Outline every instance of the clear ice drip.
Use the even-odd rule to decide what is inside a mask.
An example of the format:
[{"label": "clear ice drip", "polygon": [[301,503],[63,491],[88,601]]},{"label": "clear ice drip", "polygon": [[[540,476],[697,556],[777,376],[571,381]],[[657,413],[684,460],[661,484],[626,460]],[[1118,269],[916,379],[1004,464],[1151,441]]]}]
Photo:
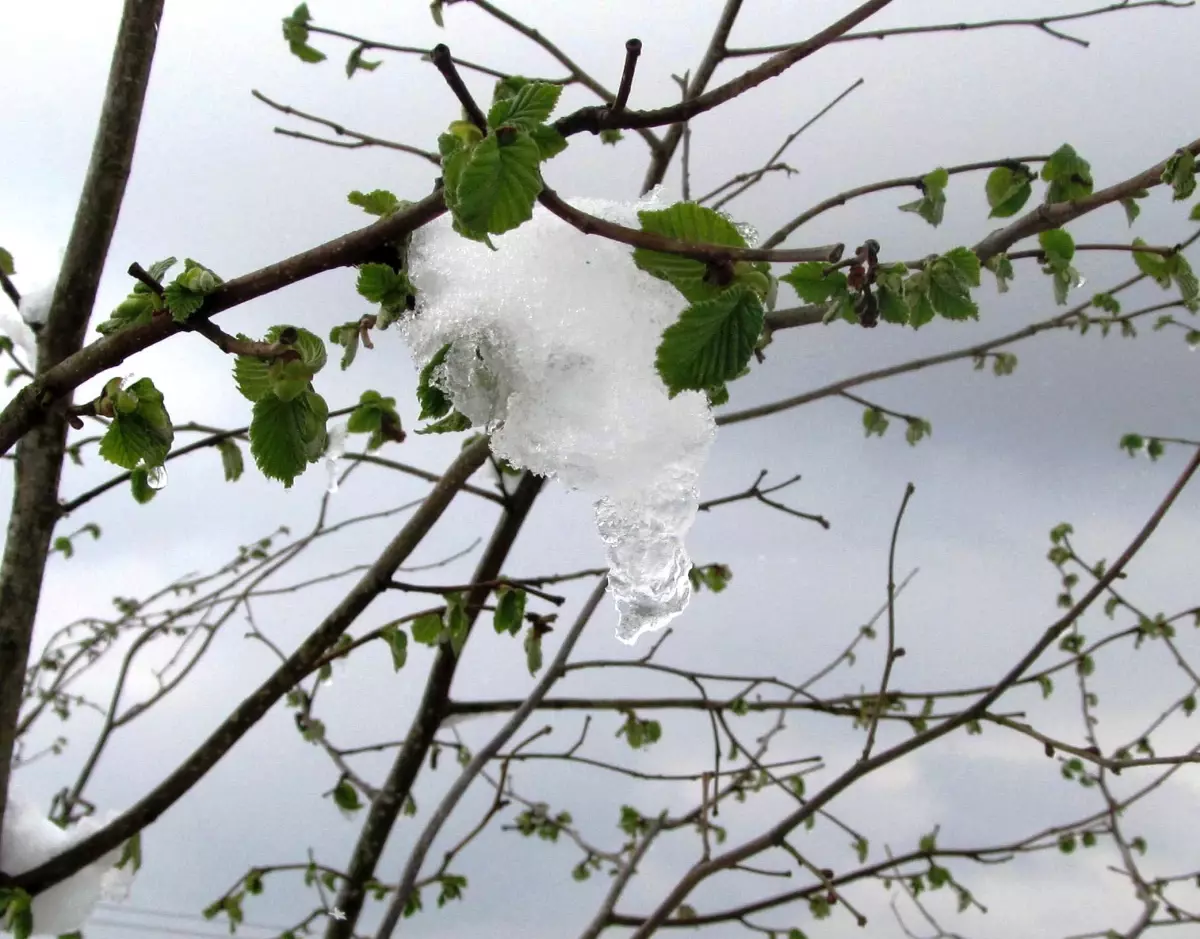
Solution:
[{"label": "clear ice drip", "polygon": [[[631,644],[643,633],[661,628],[684,609],[690,596],[689,559],[682,541],[696,514],[698,480],[715,431],[705,396],[689,391],[669,399],[653,364],[663,330],[674,322],[687,303],[673,287],[635,268],[629,247],[579,232],[538,206],[530,222],[495,240],[497,252],[455,234],[445,216],[415,233],[408,268],[419,294],[417,310],[402,321],[401,330],[419,368],[447,343],[454,343],[432,379],[474,424],[491,432],[494,455],[596,497],[595,519],[610,565],[610,585],[619,615],[617,638]],[[638,209],[659,207],[654,195],[638,204],[572,200],[583,211],[636,228]]]}]

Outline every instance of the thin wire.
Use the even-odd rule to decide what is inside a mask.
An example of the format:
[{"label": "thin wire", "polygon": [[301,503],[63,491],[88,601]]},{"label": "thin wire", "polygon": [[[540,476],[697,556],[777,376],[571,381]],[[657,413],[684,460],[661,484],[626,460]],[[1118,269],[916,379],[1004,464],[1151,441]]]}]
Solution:
[{"label": "thin wire", "polygon": [[[128,923],[98,918],[90,918],[84,925],[85,933],[89,926],[96,926],[143,932],[152,932],[161,936],[178,937],[191,937],[191,939],[223,939],[228,933],[187,930],[144,924]],[[239,929],[243,928],[246,924],[240,924]]]},{"label": "thin wire", "polygon": [[[200,914],[158,909],[104,901],[100,901],[96,906],[99,911],[109,913],[139,915],[181,920],[199,923],[209,923],[214,921],[206,919]],[[261,929],[281,933],[293,927],[272,924],[249,922],[243,922],[238,926],[253,929]]]}]

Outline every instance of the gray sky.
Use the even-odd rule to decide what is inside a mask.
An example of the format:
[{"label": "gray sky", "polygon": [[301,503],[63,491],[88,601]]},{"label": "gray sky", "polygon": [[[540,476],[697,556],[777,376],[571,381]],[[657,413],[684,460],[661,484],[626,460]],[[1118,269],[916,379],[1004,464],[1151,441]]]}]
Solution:
[{"label": "gray sky", "polygon": [[[834,657],[884,599],[888,534],[907,480],[918,486],[902,532],[897,569],[921,568],[898,607],[903,646],[894,687],[940,688],[995,679],[1054,621],[1057,579],[1044,558],[1049,528],[1070,519],[1086,556],[1115,558],[1166,490],[1187,455],[1175,446],[1157,464],[1127,458],[1115,445],[1125,431],[1197,437],[1196,359],[1173,329],[1136,340],[1055,334],[1018,347],[1019,369],[1003,380],[958,363],[856,390],[870,400],[932,421],[933,438],[910,449],[897,421],[884,440],[863,438],[858,406],[835,398],[720,432],[702,483],[706,499],[744,489],[764,467],[776,478],[803,473],[785,501],[832,520],[830,532],[758,505],[729,506],[700,517],[688,541],[695,560],[728,562],[736,578],[725,594],[696,598],[660,654],[673,665],[800,678]],[[771,179],[729,207],[765,234],[824,196],[868,181],[964,162],[1049,152],[1067,140],[1091,161],[1098,188],[1145,168],[1197,135],[1173,89],[1195,81],[1196,12],[1147,10],[1078,23],[1088,51],[1027,29],[837,45],[693,125],[693,193],[760,165],[782,138],[860,76],[866,84],[797,141],[785,157],[801,174]],[[458,107],[430,64],[389,54],[380,70],[345,80],[346,43],[314,36],[330,60],[310,67],[290,56],[278,33],[283,4],[217,2],[167,5],[134,170],[97,304],[100,318],[129,290],[128,262],[189,255],[231,278],[362,225],[345,192],[380,187],[417,199],[435,176],[429,164],[388,151],[340,151],[271,134],[275,124],[311,131],[254,101],[249,89],[366,132],[429,148]],[[22,289],[51,274],[69,230],[98,112],[120,3],[29,4],[0,0],[0,87],[8,88],[0,150],[0,243],[15,254]],[[144,836],[146,859],[130,907],[196,913],[252,865],[302,861],[309,846],[328,865],[343,866],[358,830],[319,796],[338,779],[326,756],[297,736],[290,713],[279,707]],[[64,522],[66,531],[95,520],[105,537],[51,563],[38,635],[193,570],[207,570],[277,525],[311,526],[325,481],[317,466],[286,492],[249,470],[236,486],[222,483],[215,453],[172,462],[169,486],[144,508],[118,488]],[[1094,793],[1065,782],[1035,742],[990,728],[981,737],[954,735],[850,789],[835,810],[872,839],[872,857],[908,849],[938,822],[944,844],[976,845],[1018,836],[1101,807]],[[1049,281],[1022,261],[1011,293],[1001,298],[985,272],[980,323],[935,322],[918,333],[816,326],[780,334],[763,365],[732,387],[731,410],[768,401],[878,366],[979,341],[1055,313]],[[490,831],[454,867],[471,879],[466,901],[410,922],[412,934],[578,935],[608,881],[571,882],[577,850]],[[973,937],[1062,935],[1131,922],[1137,906],[1104,851],[953,870],[992,912],[953,918],[951,899],[936,898],[946,926]],[[538,27],[606,85],[616,85],[626,37],[644,41],[631,107],[654,107],[678,97],[671,76],[696,65],[720,2],[513,3],[504,6]],[[100,810],[125,808],[189,752],[274,665],[235,618],[179,692],[115,738],[88,792]],[[312,3],[317,24],[418,47],[446,40],[456,55],[527,74],[559,77],[562,68],[464,2],[447,9],[445,33],[432,26],[425,2]],[[788,245],[879,239],[887,258],[907,259],[975,241],[989,230],[981,174],[952,179],[945,223],[936,230],[895,206],[914,197],[900,190],[858,200],[805,226]],[[420,691],[426,649],[395,677],[382,649],[366,649],[320,693],[318,712],[341,747],[402,736]],[[630,802],[649,814],[696,799],[695,784],[651,783],[542,763],[517,769],[519,791],[570,812],[596,844],[617,847],[617,808]],[[175,421],[240,426],[250,414],[228,377],[229,362],[199,338],[182,336],[137,357],[123,371],[154,377]],[[1188,689],[1160,648],[1100,660],[1101,740],[1113,746]],[[548,486],[506,570],[528,576],[602,564],[587,498]],[[325,274],[222,315],[224,328],[256,335],[279,321],[327,330],[367,311],[347,270]],[[1132,567],[1129,592],[1153,612],[1186,607],[1200,497],[1189,491]],[[546,168],[547,180],[564,195],[633,198],[645,167],[645,147],[634,133],[614,149],[584,134]],[[1129,821],[1152,844],[1148,870],[1167,875],[1195,863],[1195,831],[1178,808],[1200,797],[1200,774],[1185,769]],[[699,772],[712,758],[707,721],[666,717],[663,743],[636,755],[612,738],[620,719],[608,713],[593,721],[589,752],[653,772]],[[387,334],[345,374],[324,370],[317,387],[336,408],[371,386],[396,397],[407,428],[415,425],[414,369],[397,335]],[[483,629],[462,663],[454,694],[464,699],[523,695],[531,685],[517,644]],[[736,46],[800,39],[853,6],[755,0],[733,32]],[[872,26],[1030,15],[1092,6],[1033,0],[895,2]],[[792,718],[778,753],[824,756],[829,779],[861,750],[862,734],[828,718]],[[682,834],[654,848],[619,909],[645,913],[695,858],[696,839]],[[338,601],[339,584],[256,606],[261,628],[289,649]],[[367,466],[331,502],[337,518],[419,498],[422,483]],[[393,520],[330,539],[280,581],[370,561],[396,528]],[[494,506],[460,498],[412,561],[428,564],[488,535]],[[42,803],[74,777],[97,726],[84,715],[67,725],[68,752],[17,775],[20,787]],[[565,683],[555,694],[690,694],[689,686],[615,670]],[[298,879],[279,879],[245,909],[251,923],[288,924],[312,907]],[[1156,189],[1132,233],[1169,245],[1191,234],[1186,208]],[[1079,741],[1078,705],[1065,674],[1051,703],[1012,694],[1041,727]],[[709,882],[691,902],[704,913],[774,890],[781,883],[737,874]],[[779,793],[721,811],[735,844],[789,807]],[[801,907],[762,916],[761,923],[822,936],[859,935],[844,912],[819,925]],[[606,603],[580,644],[578,658],[636,658],[611,635],[616,616]],[[823,822],[796,842],[838,870],[853,862],[846,835]],[[459,440],[412,437],[390,455],[436,471],[457,451]],[[902,935],[876,882],[848,894],[872,918],[872,938]],[[1134,272],[1126,255],[1080,257],[1089,294]],[[1070,226],[1078,241],[1132,238],[1115,206]],[[823,685],[828,694],[877,685],[879,649]],[[378,873],[394,881],[417,824],[402,820]],[[483,787],[469,797],[432,857],[475,822],[489,795]],[[198,932],[220,934],[220,927],[121,911],[98,917]],[[65,478],[68,498],[112,475],[95,455]],[[416,606],[408,598],[386,596],[360,621],[358,633]],[[583,720],[536,715],[526,730],[554,722],[549,748],[567,746]],[[450,758],[415,789],[424,810],[453,776]],[[1195,744],[1195,730],[1171,723],[1156,744],[1164,754]],[[429,577],[448,583],[467,574],[479,550]],[[1154,285],[1140,285],[1124,308],[1168,298]],[[391,753],[359,765],[378,782]],[[563,95],[563,111],[591,100],[575,87]],[[461,728],[477,746],[494,720]],[[133,934],[94,924],[88,939]],[[480,98],[491,82],[467,77]],[[718,81],[751,61],[723,65]]]}]

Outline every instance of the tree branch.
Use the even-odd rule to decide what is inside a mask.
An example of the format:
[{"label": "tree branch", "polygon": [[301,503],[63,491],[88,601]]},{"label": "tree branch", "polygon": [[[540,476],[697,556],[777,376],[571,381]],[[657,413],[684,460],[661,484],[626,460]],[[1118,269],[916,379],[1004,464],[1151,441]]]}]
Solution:
[{"label": "tree branch", "polygon": [[440,156],[436,153],[413,146],[377,137],[349,129],[335,122],[274,101],[257,90],[251,90],[252,96],[265,104],[282,113],[325,126],[339,136],[349,137],[353,142],[331,140],[278,127],[274,127],[274,133],[345,148],[358,148],[376,146],[395,150],[411,154],[426,160],[439,167],[441,163]]},{"label": "tree branch", "polygon": [[585,234],[595,234],[613,241],[650,250],[662,251],[711,263],[738,261],[771,261],[791,263],[814,261],[833,263],[840,259],[845,245],[839,244],[808,248],[772,251],[760,249],[686,243],[654,233],[630,228],[594,216],[568,205],[552,188],[544,187],[538,199],[550,212]]},{"label": "tree branch", "polygon": [[408,901],[424,860],[434,840],[475,778],[516,732],[563,674],[570,654],[607,590],[607,579],[600,581],[592,592],[563,641],[555,657],[527,698],[489,742],[477,752],[444,796],[422,831],[410,853],[397,888],[376,934],[376,939],[389,939]]},{"label": "tree branch", "polygon": [[[447,713],[450,690],[459,659],[448,645],[440,645],[432,664],[422,697],[404,744],[396,756],[379,796],[370,806],[347,868],[348,878],[341,884],[336,904],[345,915],[344,919],[332,920],[327,924],[325,939],[348,939],[353,935],[365,898],[365,885],[372,877],[402,806],[424,762],[435,735]],[[544,478],[524,473],[471,578],[472,583],[490,582],[496,579],[544,482]],[[468,620],[468,637],[491,589],[477,586],[468,594],[465,609]]]},{"label": "tree branch", "polygon": [[236,707],[226,720],[175,770],[154,789],[107,826],[40,865],[12,879],[14,884],[32,894],[39,893],[98,859],[156,820],[159,816],[185,794],[309,671],[311,666],[350,626],[384,589],[399,566],[422,541],[472,473],[484,463],[490,443],[483,438],[461,451],[409,520],[354,587],[287,660],[258,689]]},{"label": "tree branch", "polygon": [[[17,398],[37,387],[46,374],[80,350],[129,177],[164,0],[125,0],[97,131],[85,180],[45,326],[38,333],[38,378],[19,392]],[[0,833],[7,803],[12,755],[32,632],[39,602],[53,529],[58,518],[57,497],[68,432],[69,393],[38,430],[24,438],[17,450],[13,499],[0,573]]]}]

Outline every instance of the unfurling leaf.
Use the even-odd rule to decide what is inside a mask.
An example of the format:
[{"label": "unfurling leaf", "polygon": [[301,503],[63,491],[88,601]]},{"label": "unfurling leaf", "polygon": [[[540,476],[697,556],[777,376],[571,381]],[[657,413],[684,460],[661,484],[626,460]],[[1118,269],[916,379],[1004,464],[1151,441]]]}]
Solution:
[{"label": "unfurling leaf", "polygon": [[408,638],[406,633],[394,624],[383,628],[380,635],[387,643],[391,652],[394,670],[399,671],[406,663]]},{"label": "unfurling leaf", "polygon": [[541,669],[543,664],[542,645],[542,634],[534,623],[527,629],[524,641],[524,649],[526,656],[526,663],[531,675],[536,675]]},{"label": "unfurling leaf", "polygon": [[552,83],[531,81],[525,83],[513,94],[495,101],[486,118],[490,129],[494,132],[505,125],[530,131],[547,121],[556,106],[562,91],[562,85]]},{"label": "unfurling leaf", "polygon": [[453,344],[447,343],[439,349],[425,366],[421,369],[417,391],[417,398],[421,408],[418,420],[437,419],[444,417],[451,410],[451,400],[433,381],[436,370],[443,364]]},{"label": "unfurling leaf", "polygon": [[140,464],[150,467],[162,466],[173,442],[174,431],[161,394],[149,378],[144,378],[123,389],[121,379],[114,379],[108,383],[97,405],[97,411],[113,418],[100,444],[99,452],[103,458],[125,469],[133,470]]},{"label": "unfurling leaf", "polygon": [[435,613],[427,613],[418,617],[412,622],[411,629],[413,640],[423,645],[434,646],[439,642],[443,627],[442,617]]},{"label": "unfurling leaf", "polygon": [[355,73],[359,70],[373,71],[383,63],[379,60],[368,60],[361,58],[367,49],[366,44],[358,44],[351,52],[347,60],[346,67],[346,73],[348,78],[352,78]]},{"label": "unfurling leaf", "polygon": [[944,190],[949,180],[949,173],[943,168],[938,168],[923,177],[921,183],[923,194],[918,200],[899,206],[900,211],[913,212],[935,227],[942,223],[946,201]]},{"label": "unfurling leaf", "polygon": [[363,808],[356,789],[347,779],[341,779],[335,787],[332,793],[333,800],[341,812],[348,817]]},{"label": "unfurling leaf", "polygon": [[301,3],[290,16],[283,18],[282,23],[283,36],[288,43],[291,52],[304,62],[309,63],[316,63],[322,61],[326,58],[325,54],[308,45],[309,31],[307,25],[312,19],[306,3]]},{"label": "unfurling leaf", "polygon": [[180,323],[184,322],[199,310],[203,304],[205,297],[223,283],[220,277],[210,270],[192,259],[186,258],[183,272],[164,288],[163,298],[174,320]]},{"label": "unfurling leaf", "polygon": [[1190,197],[1196,191],[1196,159],[1190,150],[1180,148],[1168,160],[1161,177],[1163,183],[1171,186],[1173,190],[1173,201],[1181,201]]},{"label": "unfurling leaf", "polygon": [[445,417],[425,427],[416,429],[415,433],[420,435],[449,433],[462,431],[472,428],[471,419],[454,409]]},{"label": "unfurling leaf", "polygon": [[1044,164],[1041,173],[1041,178],[1048,183],[1045,203],[1057,203],[1081,199],[1092,194],[1094,185],[1089,163],[1077,154],[1069,144],[1063,144]]},{"label": "unfurling leaf", "polygon": [[387,218],[401,208],[402,203],[394,194],[387,190],[377,189],[366,193],[356,190],[349,193],[346,199],[349,203],[363,209],[367,214],[383,218]]},{"label": "unfurling leaf", "polygon": [[217,448],[221,457],[225,480],[231,482],[238,481],[244,470],[244,462],[240,447],[233,439],[228,438],[218,441]]},{"label": "unfurling leaf", "polygon": [[522,589],[506,585],[499,588],[497,592],[497,602],[493,622],[496,633],[508,633],[515,636],[519,631],[523,620],[526,603],[526,592]]},{"label": "unfurling leaf", "polygon": [[1019,163],[1016,167],[1002,166],[992,170],[986,181],[986,194],[988,203],[992,210],[989,217],[996,218],[1007,218],[1017,213],[1029,199],[1032,191],[1031,185],[1034,175],[1028,166]]}]

